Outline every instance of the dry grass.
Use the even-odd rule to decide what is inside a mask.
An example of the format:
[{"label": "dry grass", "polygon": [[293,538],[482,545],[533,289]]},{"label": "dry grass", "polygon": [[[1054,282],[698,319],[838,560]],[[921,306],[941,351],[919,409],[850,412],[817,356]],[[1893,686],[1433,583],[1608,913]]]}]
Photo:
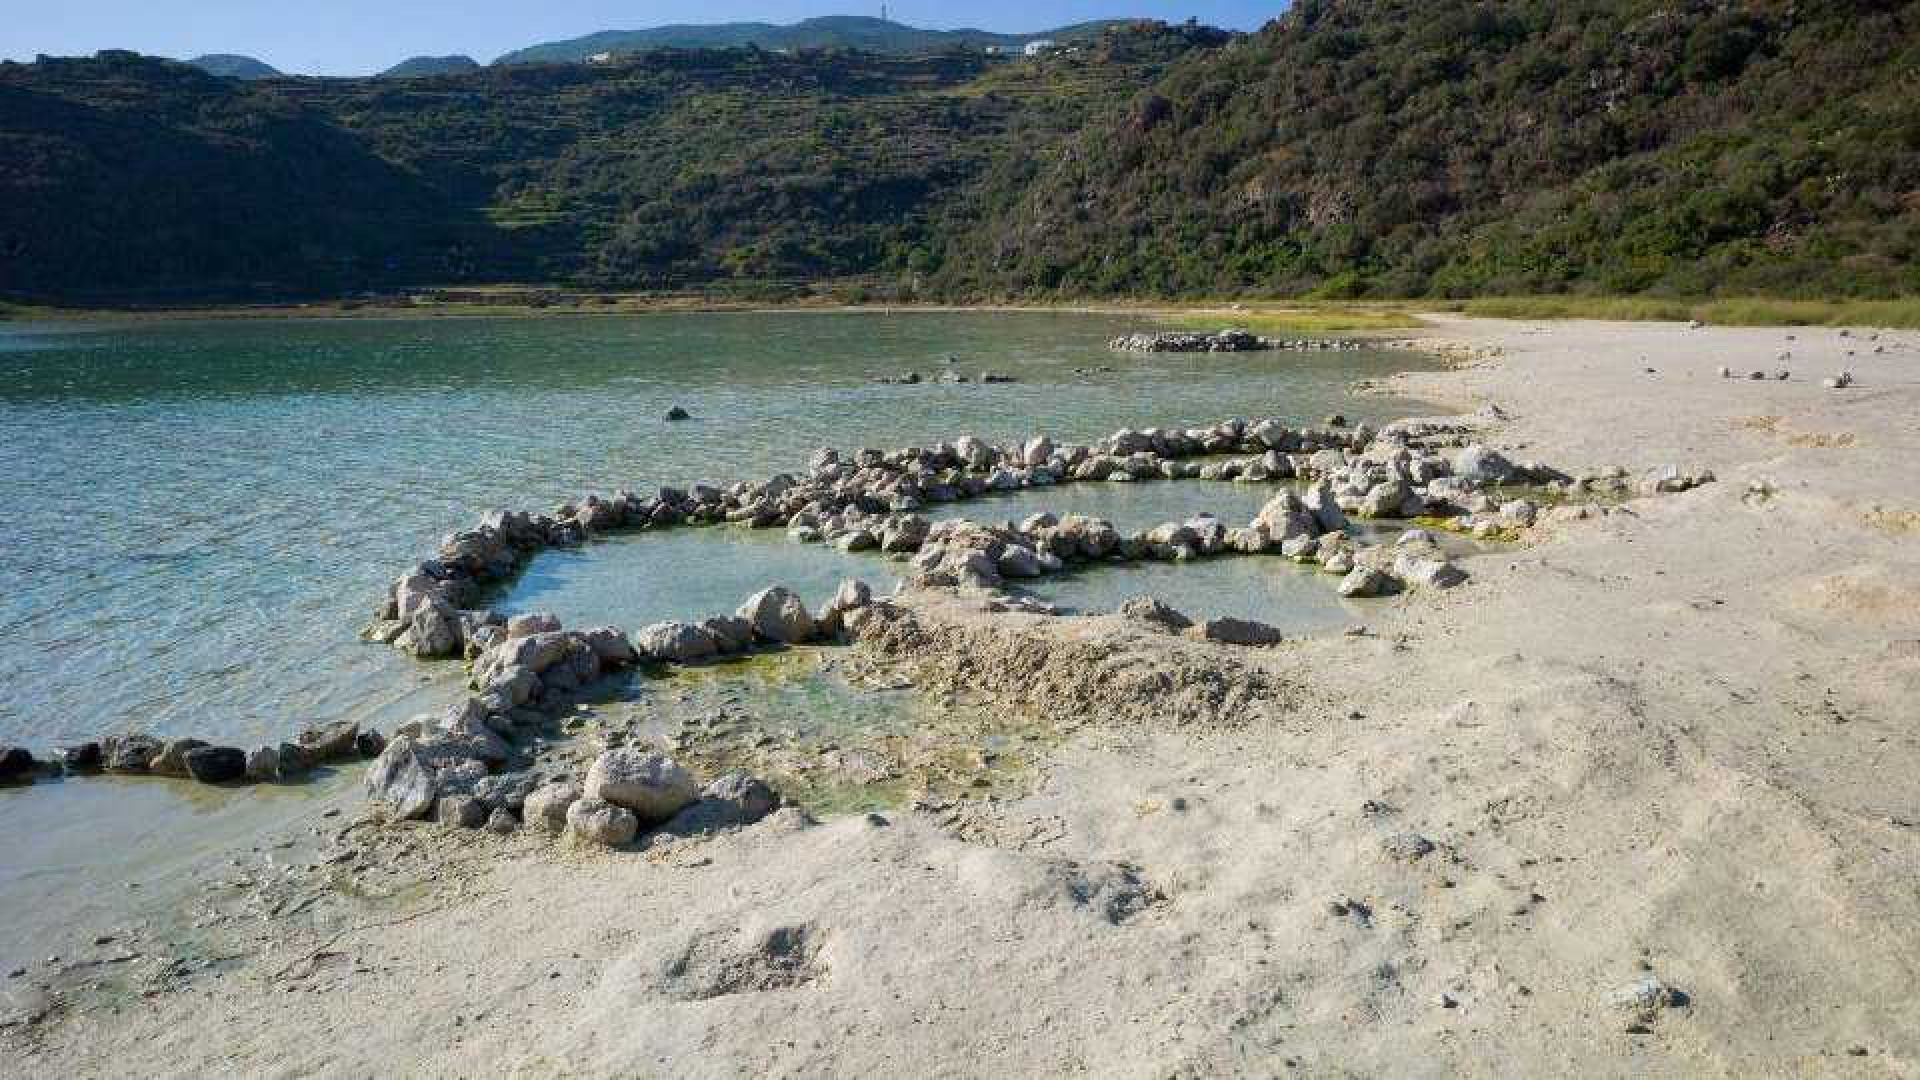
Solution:
[{"label": "dry grass", "polygon": [[1920,328],[1920,298],[1889,300],[1794,300],[1759,298],[1692,300],[1631,296],[1552,295],[1524,297],[1484,297],[1457,302],[1449,307],[1465,314],[1509,318],[1582,318],[1634,321],[1683,321],[1693,319],[1716,325],[1783,326],[1871,326],[1897,328]]},{"label": "dry grass", "polygon": [[1323,334],[1394,330],[1420,326],[1418,318],[1402,305],[1331,305],[1307,304],[1298,306],[1272,307],[1203,307],[1156,314],[1156,320],[1176,329],[1213,330],[1236,328],[1264,334]]}]

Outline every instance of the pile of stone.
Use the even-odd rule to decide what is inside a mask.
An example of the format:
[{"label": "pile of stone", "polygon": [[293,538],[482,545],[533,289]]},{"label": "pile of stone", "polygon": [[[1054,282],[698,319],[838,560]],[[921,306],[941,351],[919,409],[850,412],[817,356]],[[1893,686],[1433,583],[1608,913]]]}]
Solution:
[{"label": "pile of stone", "polygon": [[[1537,463],[1515,461],[1475,441],[1471,426],[1447,422],[1407,421],[1383,428],[1302,429],[1271,420],[1235,420],[1204,428],[1123,430],[1095,443],[1058,445],[1044,436],[1006,446],[965,435],[949,444],[898,450],[817,451],[803,473],[781,473],[763,482],[587,497],[544,516],[498,510],[472,529],[445,538],[439,552],[393,586],[365,635],[421,657],[475,656],[503,637],[515,637],[503,617],[474,607],[484,586],[510,578],[534,552],[549,546],[573,546],[610,531],[725,522],[758,528],[785,527],[793,539],[913,558],[913,573],[921,582],[995,588],[1006,579],[1042,576],[1080,559],[1183,559],[1226,551],[1314,558],[1340,570],[1348,596],[1369,596],[1415,584],[1448,584],[1464,575],[1421,561],[1407,566],[1375,565],[1345,552],[1332,512],[1371,518],[1448,517],[1476,536],[1505,537],[1537,521],[1543,510],[1531,498],[1503,498],[1501,489],[1526,484],[1553,496],[1598,496],[1679,491],[1711,480],[1711,473],[1666,467],[1631,483],[1623,469],[1577,479]],[[1274,535],[1258,521],[1241,530],[1184,521],[1124,538],[1103,522],[1069,519],[1007,527],[935,525],[919,512],[927,507],[1007,491],[1077,482],[1140,482],[1164,479],[1200,479],[1249,483],[1309,481],[1316,533]],[[647,655],[679,662],[737,651],[752,642],[734,621],[647,627],[638,646]]]},{"label": "pile of stone", "polygon": [[547,777],[532,769],[523,748],[551,729],[555,717],[598,679],[640,663],[692,664],[764,645],[787,646],[841,635],[848,619],[873,602],[867,585],[848,580],[819,614],[811,613],[793,591],[777,585],[750,596],[735,613],[694,622],[663,622],[643,628],[633,640],[614,626],[568,632],[551,614],[479,619],[477,634],[466,641],[474,693],[440,715],[418,718],[398,728],[365,777],[369,794],[399,820],[433,818],[446,824],[509,831],[534,820],[597,842],[617,846],[630,840],[641,825],[668,822],[689,806],[702,806],[703,820],[733,822],[741,813],[713,801],[740,801],[766,785],[722,777],[721,789],[702,792],[673,768],[659,767],[655,779],[686,797],[670,807],[664,796],[642,806],[589,774],[585,789],[548,790]]},{"label": "pile of stone", "polygon": [[53,759],[38,760],[25,748],[11,747],[0,749],[0,780],[30,779],[37,776],[84,775],[103,773],[191,779],[202,783],[224,785],[277,782],[295,779],[317,767],[372,758],[382,752],[386,741],[375,731],[362,731],[356,723],[344,721],[307,729],[293,740],[247,750],[188,737],[161,738],[142,732],[119,733],[62,747]]},{"label": "pile of stone", "polygon": [[1077,481],[1185,478],[1198,475],[1202,467],[1176,459],[1208,454],[1280,451],[1304,455],[1330,448],[1359,449],[1373,436],[1366,427],[1336,431],[1295,430],[1269,419],[1255,425],[1236,420],[1209,428],[1124,430],[1097,444],[1059,446],[1042,436],[1017,446],[997,447],[969,435],[933,448],[912,447],[890,453],[865,448],[845,458],[830,448],[815,453],[805,475],[779,474],[762,483],[661,489],[648,497],[621,490],[609,498],[591,494],[548,515],[496,510],[475,527],[444,538],[436,557],[422,562],[390,589],[362,636],[423,658],[459,656],[469,651],[466,642],[501,625],[475,606],[485,586],[510,579],[540,549],[578,546],[594,536],[625,530],[719,523],[790,528],[798,539],[811,539],[830,522],[855,523],[830,538],[853,551],[865,545],[905,553],[918,549],[907,537],[887,537],[862,523],[864,516],[909,514],[930,504],[976,498],[988,493]]},{"label": "pile of stone", "polygon": [[1109,341],[1109,348],[1118,351],[1160,352],[1236,352],[1278,350],[1312,351],[1327,350],[1333,351],[1356,350],[1365,347],[1358,341],[1326,339],[1283,339],[1263,337],[1239,329],[1224,329],[1215,333],[1193,332],[1142,332],[1119,336]]}]

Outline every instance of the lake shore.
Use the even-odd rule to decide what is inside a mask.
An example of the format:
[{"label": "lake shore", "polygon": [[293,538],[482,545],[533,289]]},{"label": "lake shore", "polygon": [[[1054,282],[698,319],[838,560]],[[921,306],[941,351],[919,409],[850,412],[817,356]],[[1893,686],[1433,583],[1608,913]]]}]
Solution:
[{"label": "lake shore", "polygon": [[[137,965],[117,940],[61,952],[97,966],[64,983],[37,969],[11,980],[4,1046],[45,1072],[91,1074],[131,1060],[154,1074],[246,1073],[1097,1074],[1899,1075],[1920,1065],[1920,894],[1920,742],[1911,707],[1920,686],[1920,503],[1907,469],[1920,445],[1920,336],[1587,323],[1531,324],[1432,317],[1415,344],[1477,359],[1452,370],[1396,376],[1383,389],[1486,416],[1487,442],[1564,468],[1702,466],[1719,482],[1545,529],[1508,555],[1477,560],[1471,585],[1394,600],[1359,634],[1313,636],[1255,652],[1156,635],[1116,619],[993,614],[932,591],[899,602],[917,630],[851,651],[877,674],[1055,720],[1059,731],[1026,791],[805,822],[793,814],[722,836],[609,855],[557,849],[545,839],[362,824],[351,808],[292,827],[273,872],[238,867],[190,956],[156,941]],[[1221,687],[1220,693],[1111,701],[1099,690],[1109,665]],[[1721,377],[1734,371],[1792,369],[1788,380]],[[1829,391],[1819,381],[1844,369],[1857,385]]]},{"label": "lake shore", "polygon": [[[1201,318],[1269,320],[1271,325],[1324,331],[1395,330],[1421,325],[1412,304],[1199,301],[1195,302],[951,303],[857,303],[826,296],[767,301],[699,294],[610,293],[528,286],[501,286],[418,291],[390,296],[296,302],[178,304],[120,307],[54,307],[23,305],[9,309],[15,318],[87,321],[160,320],[470,318],[530,318],[591,315],[620,316],[659,314],[885,314],[1024,313],[1126,316],[1161,319]],[[10,311],[0,304],[0,318]]]}]

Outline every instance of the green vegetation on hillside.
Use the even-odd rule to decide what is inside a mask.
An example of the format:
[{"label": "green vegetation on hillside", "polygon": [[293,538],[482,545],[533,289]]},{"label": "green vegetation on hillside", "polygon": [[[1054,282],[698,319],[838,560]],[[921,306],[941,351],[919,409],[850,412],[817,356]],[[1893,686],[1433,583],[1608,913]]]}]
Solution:
[{"label": "green vegetation on hillside", "polygon": [[659,49],[604,64],[519,64],[411,79],[228,79],[125,53],[0,68],[0,295],[67,302],[336,294],[400,286],[520,282],[633,290],[711,289],[764,299],[829,282],[853,300],[1263,299],[1460,301],[1521,313],[1560,309],[1820,321],[1841,309],[1783,306],[1779,299],[1888,301],[1872,311],[1898,322],[1920,291],[1920,0],[1303,0],[1257,35],[1235,37],[1193,26],[1126,23],[1069,52],[1009,62],[966,49],[911,57],[845,50]]},{"label": "green vegetation on hillside", "polygon": [[1920,63],[1920,5],[1894,0],[1611,0],[1303,0],[1261,33],[1215,53],[1192,56],[1132,102],[1127,114],[1050,150],[1036,169],[1003,177],[973,243],[946,260],[936,283],[951,292],[992,295],[1458,295],[1563,291],[1881,295],[1920,292],[1920,117],[1914,90]]},{"label": "green vegetation on hillside", "polygon": [[1038,144],[1053,145],[1121,102],[1183,52],[1224,39],[1216,32],[1138,23],[1074,54],[1009,64],[968,52],[909,58],[847,52],[781,54],[755,50],[660,50],[621,64],[496,67],[430,79],[308,79],[234,83],[185,67],[123,53],[0,67],[0,157],[20,165],[0,173],[0,294],[97,301],[308,294],[418,284],[529,280],[666,289],[715,281],[779,282],[875,275],[896,289],[929,271],[979,176]]}]

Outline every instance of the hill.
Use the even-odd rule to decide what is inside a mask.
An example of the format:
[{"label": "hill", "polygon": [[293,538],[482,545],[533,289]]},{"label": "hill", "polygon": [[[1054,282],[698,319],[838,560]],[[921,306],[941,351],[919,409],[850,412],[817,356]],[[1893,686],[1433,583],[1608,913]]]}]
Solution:
[{"label": "hill", "polygon": [[984,48],[989,46],[1016,49],[1034,40],[1084,41],[1125,20],[1108,20],[1078,24],[1035,34],[1000,34],[971,29],[946,31],[921,29],[878,18],[854,16],[829,16],[807,19],[790,25],[750,22],[698,25],[672,25],[632,31],[607,31],[565,41],[540,44],[500,56],[495,64],[583,62],[598,54],[622,54],[660,48],[710,48],[755,47],[772,50],[844,48],[895,55],[921,54],[953,48]]},{"label": "hill", "polygon": [[0,67],[0,237],[0,295],[91,301],[312,294],[407,284],[544,280],[654,287],[884,275],[895,281],[932,271],[952,232],[966,228],[970,191],[1007,160],[1059,141],[1127,100],[1181,54],[1223,42],[1220,33],[1143,22],[1116,29],[1079,53],[1012,65],[976,53],[899,57],[849,52],[795,55],[741,49],[659,50],[632,64],[493,67],[426,80],[312,79],[234,83],[184,66],[123,53]]},{"label": "hill", "polygon": [[851,279],[887,295],[959,299],[1244,296],[1402,297],[1592,292],[1684,296],[1920,296],[1920,115],[1910,91],[1920,64],[1920,0],[1304,0],[1254,36],[1139,22],[1106,29],[1082,49],[1015,64],[961,49],[911,56],[840,50],[664,49],[606,64],[510,64],[429,79],[231,80],[125,53],[0,68],[0,294],[48,298],[319,291],[413,283],[535,281],[646,288]]},{"label": "hill", "polygon": [[990,209],[944,264],[935,284],[960,294],[1204,294],[1453,295],[1556,291],[1882,295],[1920,292],[1920,109],[1914,108],[1913,73],[1920,68],[1920,5],[1892,0],[1705,2],[1302,0],[1285,16],[1231,48],[1187,57],[1121,115],[1041,153],[1033,170],[1005,174],[980,198]]},{"label": "hill", "polygon": [[464,73],[478,70],[480,66],[473,58],[463,55],[454,55],[441,57],[422,56],[410,58],[381,73],[382,78],[403,78],[424,77]]},{"label": "hill", "polygon": [[251,80],[280,77],[282,73],[264,62],[249,56],[230,54],[207,54],[190,59],[187,63],[215,76]]}]

